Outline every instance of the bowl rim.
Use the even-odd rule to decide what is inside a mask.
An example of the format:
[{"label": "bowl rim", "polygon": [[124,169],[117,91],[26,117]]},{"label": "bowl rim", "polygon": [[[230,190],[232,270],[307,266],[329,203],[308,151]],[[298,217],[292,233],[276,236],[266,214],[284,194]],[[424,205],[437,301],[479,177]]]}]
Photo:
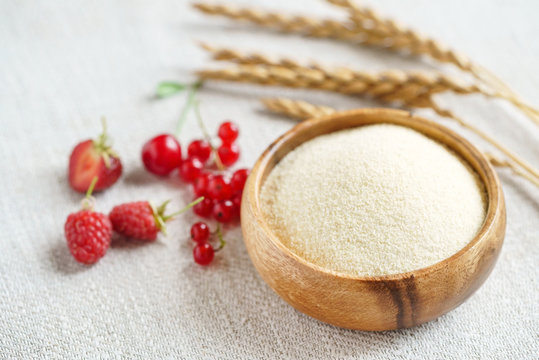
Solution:
[{"label": "bowl rim", "polygon": [[[386,108],[363,108],[354,110],[340,111],[324,116],[305,120],[296,125],[280,136],[267,147],[256,161],[251,174],[254,178],[254,183],[253,196],[250,200],[251,209],[256,220],[273,244],[282,252],[304,266],[326,275],[348,280],[369,282],[378,281],[398,281],[412,277],[424,276],[443,269],[479,244],[494,228],[503,196],[500,183],[495,171],[488,160],[478,149],[462,136],[452,130],[433,121],[415,115],[408,111]],[[319,265],[312,263],[301,257],[285,246],[275,233],[270,228],[261,209],[260,200],[260,193],[263,183],[262,178],[269,163],[278,150],[299,133],[305,131],[315,124],[352,116],[371,115],[379,113],[388,116],[404,116],[435,130],[443,132],[453,141],[458,141],[477,161],[476,167],[461,154],[465,151],[456,149],[448,144],[434,138],[419,129],[398,123],[385,120],[375,123],[380,124],[385,123],[408,127],[449,148],[475,171],[483,185],[485,190],[487,207],[483,223],[474,238],[458,251],[449,257],[425,267],[401,273],[372,276],[363,276],[353,275],[325,268]],[[356,127],[374,125],[370,124],[359,125]],[[347,129],[343,128],[328,133]]]}]

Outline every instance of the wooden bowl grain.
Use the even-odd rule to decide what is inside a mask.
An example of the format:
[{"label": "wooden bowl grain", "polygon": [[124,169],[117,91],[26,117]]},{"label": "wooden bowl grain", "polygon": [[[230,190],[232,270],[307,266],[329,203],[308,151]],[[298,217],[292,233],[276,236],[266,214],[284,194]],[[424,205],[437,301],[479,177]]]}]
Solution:
[{"label": "wooden bowl grain", "polygon": [[[244,241],[252,262],[261,276],[273,290],[299,311],[325,322],[344,328],[377,331],[411,327],[434,319],[460,305],[482,285],[492,270],[501,249],[505,233],[506,213],[502,190],[495,172],[483,154],[467,141],[452,131],[436,123],[413,115],[405,111],[386,109],[362,109],[333,114],[322,118],[304,121],[280,137],[270,145],[257,161],[247,181],[242,201],[241,220]],[[317,136],[348,128],[380,123],[387,123],[410,127],[445,145],[465,160],[477,173],[484,184],[487,195],[487,211],[484,223],[477,236],[458,252],[449,258],[428,267],[401,274],[371,277],[360,277],[337,273],[308,262],[291,252],[271,230],[264,218],[259,198],[262,184],[275,165],[289,152],[299,145]]]}]

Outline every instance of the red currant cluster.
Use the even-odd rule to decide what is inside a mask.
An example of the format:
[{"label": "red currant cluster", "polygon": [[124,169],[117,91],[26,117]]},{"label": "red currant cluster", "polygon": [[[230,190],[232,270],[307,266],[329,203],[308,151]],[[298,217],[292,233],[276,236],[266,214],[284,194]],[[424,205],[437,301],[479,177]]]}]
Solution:
[{"label": "red currant cluster", "polygon": [[[142,152],[142,160],[147,170],[154,174],[162,176],[168,175],[177,168],[181,179],[192,186],[195,198],[204,197],[204,200],[193,207],[194,213],[202,218],[213,219],[220,223],[233,223],[239,221],[242,194],[246,179],[249,173],[249,169],[239,169],[231,174],[225,170],[236,163],[240,155],[240,150],[236,143],[239,133],[239,127],[232,122],[228,121],[220,125],[217,133],[220,143],[218,147],[214,147],[210,138],[193,140],[188,146],[186,158],[182,159],[181,146],[174,136],[167,134],[158,135],[147,142],[144,146]],[[212,246],[206,241],[201,244],[197,241],[200,244],[195,247],[194,256],[196,262],[202,265],[210,264],[215,249],[207,250],[202,250]],[[203,258],[202,254],[208,254],[212,253],[210,261],[198,261]]]},{"label": "red currant cluster", "polygon": [[[211,263],[214,257],[214,253],[218,251],[224,247],[225,243],[222,234],[220,225],[218,225],[215,233],[210,232],[210,230],[207,224],[203,222],[196,222],[191,228],[191,238],[196,244],[193,250],[193,256],[195,262],[201,265],[207,265]],[[219,241],[219,245],[216,249],[209,243],[211,235],[217,235]]]}]

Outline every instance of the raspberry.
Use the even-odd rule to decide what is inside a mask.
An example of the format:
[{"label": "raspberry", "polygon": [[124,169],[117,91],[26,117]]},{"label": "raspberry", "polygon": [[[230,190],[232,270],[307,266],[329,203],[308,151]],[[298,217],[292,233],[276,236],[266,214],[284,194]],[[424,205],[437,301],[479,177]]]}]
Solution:
[{"label": "raspberry", "polygon": [[119,205],[113,208],[109,215],[110,220],[115,231],[120,234],[131,238],[148,241],[154,241],[160,231],[160,227],[156,222],[152,208],[148,201],[140,201]]},{"label": "raspberry", "polygon": [[87,209],[74,213],[70,214],[67,219],[64,227],[65,235],[70,252],[77,261],[86,264],[92,264],[96,262],[104,256],[110,245],[112,233],[112,226],[108,217],[104,214]]},{"label": "raspberry", "polygon": [[159,232],[165,232],[165,222],[182,213],[199,203],[205,198],[200,197],[179,211],[169,215],[165,215],[164,213],[169,201],[166,201],[155,209],[148,201],[142,201],[123,204],[117,206],[113,208],[109,215],[114,231],[124,236],[140,240],[149,241],[155,241]]}]

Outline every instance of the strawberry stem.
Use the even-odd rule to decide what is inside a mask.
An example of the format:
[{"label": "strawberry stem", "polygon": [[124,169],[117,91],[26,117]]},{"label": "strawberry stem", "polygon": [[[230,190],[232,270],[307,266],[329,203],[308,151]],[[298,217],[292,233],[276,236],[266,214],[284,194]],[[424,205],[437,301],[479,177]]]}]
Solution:
[{"label": "strawberry stem", "polygon": [[183,108],[178,122],[177,125],[175,134],[177,138],[178,138],[181,132],[183,125],[186,121],[187,115],[195,100],[195,96],[197,92],[197,90],[202,86],[202,82],[203,81],[199,80],[193,84],[191,85],[186,102]]},{"label": "strawberry stem", "polygon": [[211,148],[212,154],[214,155],[215,161],[217,167],[220,171],[224,171],[225,167],[222,163],[217,151],[215,147],[212,143],[211,138],[203,121],[202,118],[200,111],[200,101],[197,100],[194,105],[198,124],[201,131],[202,132],[205,139],[209,144]]},{"label": "strawberry stem", "polygon": [[165,220],[165,222],[176,216],[181,214],[185,212],[205,199],[203,198],[205,197],[200,197],[190,203],[180,210],[176,212],[169,215],[164,216],[163,214],[162,218],[164,222]]},{"label": "strawberry stem", "polygon": [[102,115],[101,119],[103,130],[99,137],[93,141],[93,143],[98,152],[103,158],[106,167],[110,169],[111,163],[110,157],[118,158],[118,155],[111,149],[107,132],[107,127],[106,118]]},{"label": "strawberry stem", "polygon": [[100,137],[101,138],[103,139],[103,143],[106,138],[107,126],[106,119],[103,115],[101,118],[102,128],[103,126],[103,131]]}]

